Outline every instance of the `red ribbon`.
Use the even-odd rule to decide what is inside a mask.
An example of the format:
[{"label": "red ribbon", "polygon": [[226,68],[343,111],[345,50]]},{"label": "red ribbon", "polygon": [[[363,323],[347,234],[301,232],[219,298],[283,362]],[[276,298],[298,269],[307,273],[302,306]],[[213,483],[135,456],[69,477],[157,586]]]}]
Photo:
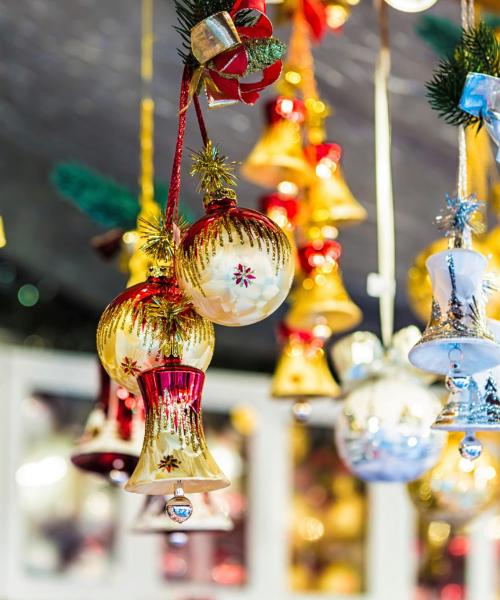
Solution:
[{"label": "red ribbon", "polygon": [[239,80],[247,74],[249,63],[249,58],[244,42],[247,40],[271,38],[273,30],[272,24],[266,13],[266,0],[236,0],[230,13],[231,17],[235,20],[239,12],[250,10],[258,14],[255,22],[249,26],[235,26],[243,43],[215,57],[212,61],[213,68],[208,68],[209,75],[213,82],[220,92],[218,99],[237,100],[247,104],[254,104],[259,97],[261,91],[276,81],[280,76],[282,68],[282,63],[279,59],[272,65],[263,69],[261,79],[255,82],[244,83]]},{"label": "red ribbon", "polygon": [[315,41],[320,41],[323,37],[327,29],[326,8],[322,0],[302,0],[302,11],[305,19],[310,27],[312,35]]}]

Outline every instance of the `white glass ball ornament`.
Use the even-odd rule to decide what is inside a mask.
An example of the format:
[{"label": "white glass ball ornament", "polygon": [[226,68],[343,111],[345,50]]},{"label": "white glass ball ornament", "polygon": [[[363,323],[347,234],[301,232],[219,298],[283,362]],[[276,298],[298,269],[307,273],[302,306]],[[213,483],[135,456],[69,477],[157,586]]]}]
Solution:
[{"label": "white glass ball ornament", "polygon": [[446,439],[446,434],[430,429],[441,407],[439,400],[427,387],[402,374],[392,374],[366,381],[355,388],[346,398],[336,426],[336,444],[341,457],[351,471],[361,479],[372,482],[383,481],[405,482],[414,480],[434,466],[438,459]]},{"label": "white glass ball ornament", "polygon": [[167,359],[177,358],[181,363],[204,371],[208,368],[214,351],[215,335],[212,323],[198,314],[184,296],[177,283],[175,277],[167,276],[165,270],[160,267],[152,267],[153,274],[144,282],[128,288],[110,303],[101,316],[97,331],[97,348],[99,357],[104,368],[114,381],[134,394],[139,395],[140,391],[137,382],[137,377],[141,372],[163,365]]},{"label": "white glass ball ornament", "polygon": [[435,4],[436,4],[437,0],[385,0],[391,7],[397,10],[404,12],[411,13],[415,13],[422,12],[429,9]]},{"label": "white glass ball ornament", "polygon": [[252,324],[264,319],[275,311],[287,297],[294,275],[294,257],[290,243],[283,231],[265,215],[249,209],[238,208],[233,198],[211,200],[207,206],[207,214],[189,228],[181,241],[177,255],[176,270],[179,283],[192,302],[197,312],[214,323],[227,326],[240,326]]}]

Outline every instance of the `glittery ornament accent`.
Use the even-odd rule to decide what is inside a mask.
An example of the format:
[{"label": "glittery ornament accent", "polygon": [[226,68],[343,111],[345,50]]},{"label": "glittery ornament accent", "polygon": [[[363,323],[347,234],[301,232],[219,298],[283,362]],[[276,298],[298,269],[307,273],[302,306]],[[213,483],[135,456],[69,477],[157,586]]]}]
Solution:
[{"label": "glittery ornament accent", "polygon": [[271,38],[257,39],[252,39],[245,41],[245,46],[248,56],[248,65],[246,74],[248,74],[262,70],[272,65],[283,56],[287,46],[277,39],[272,37]]},{"label": "glittery ornament accent", "polygon": [[199,152],[192,153],[192,159],[193,163],[190,172],[191,176],[199,175],[200,181],[197,191],[202,192],[211,200],[215,197],[221,197],[230,195],[235,193],[230,188],[236,185],[237,180],[234,171],[235,167],[238,163],[234,161],[228,161],[227,157],[221,153],[220,149],[209,140],[203,149]]},{"label": "glittery ornament accent", "polygon": [[141,248],[144,253],[152,259],[156,261],[170,261],[174,255],[174,243],[172,231],[166,229],[164,217],[162,215],[157,217],[152,217],[148,219],[144,218],[139,218],[139,234],[141,239],[145,240]]},{"label": "glittery ornament accent", "polygon": [[172,470],[180,468],[180,462],[177,458],[172,455],[168,455],[164,457],[159,463],[157,469],[163,469],[170,473]]},{"label": "glittery ornament accent", "polygon": [[127,375],[131,375],[135,377],[142,371],[139,365],[137,360],[134,360],[128,357],[125,357],[120,365],[122,369]]},{"label": "glittery ornament accent", "polygon": [[233,279],[238,286],[248,288],[256,278],[252,269],[241,264],[238,264],[233,275]]},{"label": "glittery ornament accent", "polygon": [[446,237],[450,238],[450,246],[457,248],[470,247],[470,233],[478,234],[484,232],[484,224],[477,218],[478,212],[485,203],[478,201],[474,194],[463,198],[458,196],[446,195],[446,208],[440,215],[436,217],[435,222],[439,229],[445,232]]}]

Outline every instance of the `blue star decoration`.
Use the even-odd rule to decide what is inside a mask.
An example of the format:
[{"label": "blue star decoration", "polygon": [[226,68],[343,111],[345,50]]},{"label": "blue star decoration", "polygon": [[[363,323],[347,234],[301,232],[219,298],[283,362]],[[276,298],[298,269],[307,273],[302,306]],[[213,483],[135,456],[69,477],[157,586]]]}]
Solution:
[{"label": "blue star decoration", "polygon": [[452,195],[446,194],[446,208],[436,217],[435,222],[439,229],[445,232],[446,237],[462,236],[467,227],[473,233],[481,233],[483,230],[483,225],[480,219],[474,218],[478,210],[485,204],[477,199],[474,193],[463,198],[456,195]]}]

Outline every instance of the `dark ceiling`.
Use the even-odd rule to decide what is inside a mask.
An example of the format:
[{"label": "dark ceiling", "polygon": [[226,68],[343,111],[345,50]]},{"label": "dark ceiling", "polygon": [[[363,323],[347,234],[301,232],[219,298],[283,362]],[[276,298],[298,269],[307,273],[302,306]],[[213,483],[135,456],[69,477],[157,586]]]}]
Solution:
[{"label": "dark ceiling", "polygon": [[[1,325],[36,343],[86,350],[93,348],[93,328],[101,310],[124,286],[125,278],[113,266],[102,261],[89,246],[89,239],[103,231],[70,205],[57,197],[47,178],[55,161],[78,160],[134,188],[138,172],[138,131],[140,16],[140,0],[12,0],[0,4],[0,213],[4,216],[8,245],[1,251],[0,278]],[[424,86],[437,59],[414,33],[416,16],[391,10],[393,73],[391,80],[393,120],[393,162],[396,209],[398,289],[396,319],[399,326],[412,321],[405,299],[405,275],[414,255],[438,234],[431,223],[447,191],[452,189],[456,164],[455,131],[439,122],[426,104]],[[374,201],[373,70],[378,41],[375,15],[370,0],[361,0],[341,36],[329,35],[315,52],[320,93],[336,110],[328,125],[329,136],[343,145],[345,176],[352,190],[369,212],[367,223],[340,233],[344,247],[343,268],[347,289],[365,312],[364,326],[377,331],[377,303],[366,295],[366,275],[376,270],[376,238]],[[174,18],[171,0],[156,0],[155,94],[157,103],[156,172],[159,179],[167,180],[176,133],[176,112],[180,67],[176,51],[178,36],[172,29]],[[215,365],[269,370],[275,354],[273,328],[279,318],[275,316],[261,324],[243,329],[219,328]],[[208,127],[225,152],[237,160],[243,160],[258,137],[262,124],[262,108],[240,106],[208,113]],[[16,299],[18,284],[23,282],[42,283],[40,303],[32,308],[21,307]],[[185,178],[182,197],[195,214],[201,214],[201,203],[192,182]],[[240,205],[253,207],[261,191],[242,181],[239,187]],[[458,19],[458,3],[453,0],[440,0],[431,13]],[[192,121],[187,132],[187,147],[197,147],[200,143]],[[2,276],[2,269],[16,272],[16,277]],[[286,28],[277,32],[286,39]]]}]

